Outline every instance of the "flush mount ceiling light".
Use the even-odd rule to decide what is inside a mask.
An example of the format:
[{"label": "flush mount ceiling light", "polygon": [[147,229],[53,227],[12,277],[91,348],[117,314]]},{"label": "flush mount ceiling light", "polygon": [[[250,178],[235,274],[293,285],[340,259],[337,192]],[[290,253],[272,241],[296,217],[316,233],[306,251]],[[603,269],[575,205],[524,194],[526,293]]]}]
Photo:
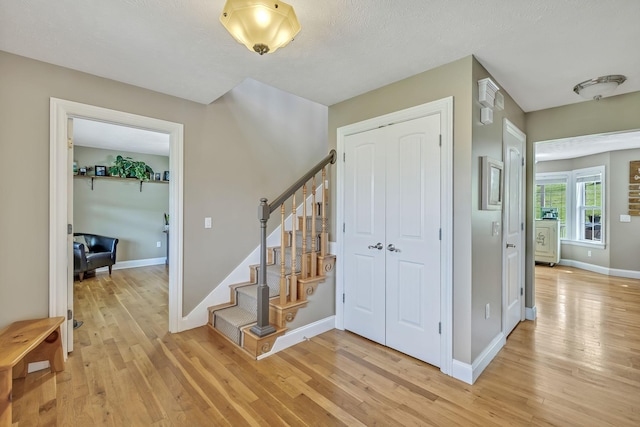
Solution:
[{"label": "flush mount ceiling light", "polygon": [[574,92],[586,99],[598,100],[605,96],[609,95],[621,84],[626,81],[626,77],[622,75],[607,75],[579,83],[573,88]]},{"label": "flush mount ceiling light", "polygon": [[220,18],[221,23],[238,42],[244,44],[249,50],[254,51],[262,55],[269,52],[274,52],[278,49],[287,45],[301,29],[293,8],[289,5],[281,1],[243,0],[227,0]]}]

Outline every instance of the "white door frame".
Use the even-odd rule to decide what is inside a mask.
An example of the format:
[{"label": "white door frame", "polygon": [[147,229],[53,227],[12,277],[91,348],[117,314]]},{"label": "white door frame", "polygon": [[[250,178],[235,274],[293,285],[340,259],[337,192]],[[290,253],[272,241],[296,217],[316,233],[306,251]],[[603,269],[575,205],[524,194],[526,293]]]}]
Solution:
[{"label": "white door frame", "polygon": [[[67,136],[68,118],[82,118],[118,124],[166,133],[170,135],[170,163],[171,179],[169,185],[169,212],[171,219],[169,232],[171,236],[169,247],[169,332],[179,332],[182,319],[183,267],[183,125],[167,121],[65,100],[54,98],[50,98],[50,165],[49,220],[49,316],[67,316],[67,203],[68,199],[67,182],[71,165],[66,164],[68,151]],[[67,331],[63,328],[63,342],[65,358],[67,353]]]},{"label": "white door frame", "polygon": [[[440,114],[441,120],[442,149],[441,156],[441,219],[442,225],[441,294],[441,361],[440,368],[443,373],[451,375],[453,358],[452,344],[453,340],[452,332],[453,294],[452,278],[453,232],[452,228],[453,208],[453,97],[449,97],[338,128],[337,133],[337,151],[339,158],[344,156],[345,150],[345,138],[350,135],[388,125],[434,114]],[[336,236],[337,260],[344,260],[344,238],[341,230],[344,223],[344,162],[338,161],[337,166],[336,205]],[[343,301],[344,287],[344,268],[339,261],[336,265],[336,297],[335,301],[336,313],[335,327],[344,331],[344,305]]]},{"label": "white door frame", "polygon": [[[525,270],[526,234],[524,230],[524,224],[526,224],[526,135],[516,126],[506,118],[504,118],[503,129],[503,141],[508,133],[520,142],[521,154],[523,160],[521,174],[521,184],[520,211],[522,216],[521,220],[523,225],[520,231],[520,257],[519,261],[520,265],[519,272],[520,287],[525,290]],[[506,234],[503,230],[502,254],[502,332],[506,332],[505,330],[507,323],[507,308],[508,304],[507,297],[507,283],[505,272],[505,261]],[[523,292],[520,299],[521,313],[521,321],[525,321],[525,293]],[[506,224],[503,217],[502,221],[504,230]],[[508,207],[503,206],[504,212]]]}]

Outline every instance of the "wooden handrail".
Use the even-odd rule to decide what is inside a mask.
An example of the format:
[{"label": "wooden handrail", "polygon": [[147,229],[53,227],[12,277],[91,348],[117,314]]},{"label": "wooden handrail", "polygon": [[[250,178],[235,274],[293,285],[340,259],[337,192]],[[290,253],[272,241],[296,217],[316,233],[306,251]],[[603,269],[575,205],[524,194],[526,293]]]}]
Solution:
[{"label": "wooden handrail", "polygon": [[337,157],[336,151],[332,149],[328,155],[308,172],[300,178],[284,192],[269,204],[270,213],[274,212],[278,207],[282,204],[294,193],[301,188],[303,184],[307,182],[328,164],[335,164]]},{"label": "wooden handrail", "polygon": [[[251,328],[251,332],[259,337],[263,337],[276,331],[269,322],[269,290],[266,278],[266,237],[267,223],[271,215],[276,209],[281,208],[281,232],[279,289],[280,293],[279,301],[282,306],[288,303],[296,303],[302,296],[298,295],[298,282],[296,259],[297,254],[296,229],[296,192],[302,188],[303,196],[303,213],[301,266],[300,279],[317,276],[318,248],[318,237],[316,233],[316,221],[319,215],[316,203],[316,175],[322,170],[322,230],[323,236],[320,243],[323,257],[326,253],[326,219],[325,214],[326,194],[326,165],[335,163],[337,159],[337,154],[335,150],[331,150],[329,154],[279,196],[270,204],[266,198],[261,198],[258,213],[258,218],[260,222],[260,265],[258,278],[257,303],[257,323]],[[292,220],[291,255],[291,272],[289,276],[289,291],[287,296],[287,281],[285,265],[285,202],[293,195]],[[307,254],[307,227],[306,222],[307,184],[310,179],[312,183],[311,252]]]}]

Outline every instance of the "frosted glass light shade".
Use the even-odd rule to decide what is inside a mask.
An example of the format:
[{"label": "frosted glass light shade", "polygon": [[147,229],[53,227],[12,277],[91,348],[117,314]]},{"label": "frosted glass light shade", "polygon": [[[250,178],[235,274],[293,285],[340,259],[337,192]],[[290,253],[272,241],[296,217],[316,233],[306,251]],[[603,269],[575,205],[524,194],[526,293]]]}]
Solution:
[{"label": "frosted glass light shade", "polygon": [[575,86],[573,90],[583,98],[588,99],[598,100],[604,97],[612,94],[619,85],[626,81],[626,77],[622,75],[607,75],[609,76],[604,76],[582,82]]},{"label": "frosted glass light shade", "polygon": [[289,5],[280,1],[246,0],[227,0],[220,18],[221,23],[238,42],[245,45],[249,50],[254,51],[262,55],[268,52],[275,52],[278,48],[286,46],[295,36],[301,28],[293,8]]}]

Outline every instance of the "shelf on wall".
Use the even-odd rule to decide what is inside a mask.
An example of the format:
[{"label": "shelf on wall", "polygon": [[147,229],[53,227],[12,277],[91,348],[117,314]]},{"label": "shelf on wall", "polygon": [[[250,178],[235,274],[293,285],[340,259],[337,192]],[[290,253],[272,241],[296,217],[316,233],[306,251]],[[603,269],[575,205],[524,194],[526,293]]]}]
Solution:
[{"label": "shelf on wall", "polygon": [[103,180],[101,179],[108,180],[115,180],[131,182],[135,180],[140,182],[140,192],[142,192],[143,183],[160,184],[168,184],[170,181],[162,180],[150,180],[146,181],[138,180],[135,178],[126,178],[110,176],[81,175],[74,175],[74,178],[91,179],[91,189],[93,192],[94,186],[94,179]]}]

